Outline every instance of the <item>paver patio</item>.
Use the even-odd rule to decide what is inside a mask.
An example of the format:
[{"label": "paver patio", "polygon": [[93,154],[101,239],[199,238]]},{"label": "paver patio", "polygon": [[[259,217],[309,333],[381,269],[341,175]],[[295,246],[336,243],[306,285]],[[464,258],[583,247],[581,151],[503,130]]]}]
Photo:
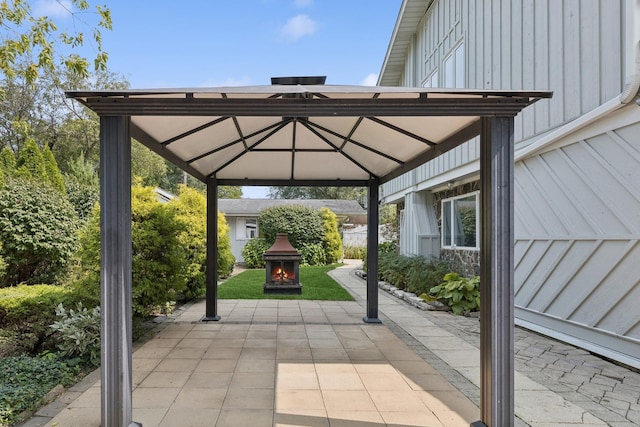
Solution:
[{"label": "paver patio", "polygon": [[[133,418],[145,427],[258,426],[467,426],[479,416],[478,408],[385,326],[362,323],[362,307],[356,302],[285,301],[268,300],[221,300],[218,307],[223,322],[205,324],[198,322],[204,311],[204,301],[194,304],[133,353]],[[100,425],[100,385],[98,381],[45,425],[54,427],[87,427]]]}]

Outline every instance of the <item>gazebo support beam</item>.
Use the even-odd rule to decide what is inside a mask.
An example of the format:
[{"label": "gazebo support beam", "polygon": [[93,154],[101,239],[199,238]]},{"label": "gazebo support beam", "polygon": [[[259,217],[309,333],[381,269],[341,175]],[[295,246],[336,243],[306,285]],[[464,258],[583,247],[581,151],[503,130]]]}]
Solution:
[{"label": "gazebo support beam", "polygon": [[382,323],[378,317],[378,233],[379,213],[378,204],[380,183],[378,178],[371,177],[368,183],[368,196],[367,239],[367,311],[366,316],[362,319],[367,323]]},{"label": "gazebo support beam", "polygon": [[206,182],[207,186],[207,239],[206,262],[206,299],[205,316],[202,321],[219,321],[220,317],[217,312],[217,277],[218,273],[217,262],[217,249],[218,237],[217,233],[218,209],[218,183],[216,177],[208,177]]},{"label": "gazebo support beam", "polygon": [[140,425],[132,421],[132,306],[131,231],[131,176],[130,119],[126,116],[102,116],[100,120],[100,149],[101,255],[101,426],[106,427],[131,427]]},{"label": "gazebo support beam", "polygon": [[515,416],[514,409],[514,221],[514,121],[512,117],[482,118],[480,158],[481,230],[480,263],[481,267],[480,280],[481,307],[480,312],[480,340],[481,420],[472,424],[473,427],[514,425]]}]

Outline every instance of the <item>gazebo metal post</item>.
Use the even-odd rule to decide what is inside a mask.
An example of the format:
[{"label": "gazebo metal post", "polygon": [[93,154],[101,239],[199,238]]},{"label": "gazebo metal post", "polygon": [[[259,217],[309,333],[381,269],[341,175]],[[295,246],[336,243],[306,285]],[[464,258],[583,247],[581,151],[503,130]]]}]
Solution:
[{"label": "gazebo metal post", "polygon": [[378,178],[370,177],[368,184],[368,198],[367,221],[367,311],[366,316],[362,319],[367,323],[382,323],[378,317],[378,233],[379,213],[378,204],[380,183]]},{"label": "gazebo metal post", "polygon": [[131,231],[131,177],[130,120],[129,116],[100,116],[100,191],[101,213],[101,413],[101,426],[106,427],[129,427],[140,425],[132,422],[132,306]]},{"label": "gazebo metal post", "polygon": [[480,261],[481,303],[480,316],[481,420],[471,426],[506,426],[514,424],[514,251],[514,210],[513,206],[514,190],[514,151],[513,142],[514,117],[482,117],[480,159],[481,228]]},{"label": "gazebo metal post", "polygon": [[217,262],[217,245],[218,237],[217,232],[218,210],[218,183],[216,177],[207,177],[207,233],[206,266],[206,299],[205,316],[202,321],[217,321],[221,319],[217,312],[217,277],[218,273]]}]

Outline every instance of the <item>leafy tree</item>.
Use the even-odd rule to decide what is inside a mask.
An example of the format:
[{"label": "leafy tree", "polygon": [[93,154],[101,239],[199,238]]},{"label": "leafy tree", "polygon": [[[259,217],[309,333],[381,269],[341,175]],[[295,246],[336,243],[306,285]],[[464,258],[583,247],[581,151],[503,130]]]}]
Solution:
[{"label": "leafy tree", "polygon": [[218,189],[218,198],[233,199],[238,199],[242,198],[243,193],[242,192],[242,187],[238,186],[219,186]]},{"label": "leafy tree", "polygon": [[324,231],[324,235],[322,239],[322,245],[324,249],[326,262],[330,264],[338,261],[342,258],[343,250],[343,244],[338,229],[338,223],[336,215],[330,209],[323,207],[320,211],[322,218]]},{"label": "leafy tree", "polygon": [[311,208],[299,205],[290,205],[286,206],[274,206],[262,210],[259,216],[258,222],[266,241],[272,244],[275,240],[277,233],[287,233],[289,241],[294,247],[299,248],[306,243],[312,244],[321,243],[324,235],[324,231],[322,219],[320,212]]},{"label": "leafy tree", "polygon": [[31,138],[29,138],[20,152],[16,164],[17,170],[20,177],[33,180],[44,183],[49,183],[42,154],[35,141]]},{"label": "leafy tree", "polygon": [[45,145],[44,149],[42,152],[47,180],[53,188],[63,193],[65,192],[65,188],[63,178],[61,174],[56,161],[48,145]]},{"label": "leafy tree", "polygon": [[278,199],[328,199],[351,200],[355,200],[359,202],[361,206],[365,206],[367,197],[367,189],[363,187],[317,187],[270,187],[268,191],[268,197]]},{"label": "leafy tree", "polygon": [[[43,70],[54,70],[59,62],[67,69],[77,75],[88,77],[89,69],[89,62],[76,53],[60,54],[68,48],[81,48],[84,43],[84,33],[78,29],[71,33],[58,30],[52,18],[45,16],[39,16],[37,10],[32,10],[28,2],[15,0],[3,2],[0,8],[0,22],[6,33],[14,36],[4,39],[0,44],[0,71],[8,78],[20,77],[30,83],[34,82]],[[63,1],[58,3],[61,9],[65,9],[74,20],[74,29],[85,26],[87,21],[93,17],[97,20],[93,25],[93,45],[97,52],[94,61],[94,69],[106,69],[107,55],[102,48],[102,29],[112,29],[110,11],[107,7],[96,6],[93,10],[87,0],[71,0],[69,8]],[[15,67],[22,58],[30,58],[25,67]],[[82,18],[77,17],[81,12]]]},{"label": "leafy tree", "polygon": [[163,158],[162,158],[137,141],[133,141],[131,145],[131,154],[132,176],[142,178],[143,185],[158,187],[162,185],[165,176],[167,172],[167,165]]},{"label": "leafy tree", "polygon": [[[198,191],[190,187],[180,186],[178,196],[168,203],[169,207],[175,210],[176,219],[183,222],[185,226],[184,230],[179,234],[178,238],[182,246],[187,251],[187,281],[184,293],[185,299],[190,299],[204,295],[206,286],[206,197]],[[223,214],[218,211],[218,256],[217,260],[218,274],[223,277],[227,276],[231,273],[235,260],[231,251],[231,246],[229,234],[229,227]]]},{"label": "leafy tree", "polygon": [[78,220],[72,206],[65,197],[60,197],[60,193],[47,185],[29,180],[9,179],[0,193],[0,241],[4,242],[0,254],[7,264],[5,276],[0,280],[0,287],[22,283],[53,283],[66,269],[77,247]]}]

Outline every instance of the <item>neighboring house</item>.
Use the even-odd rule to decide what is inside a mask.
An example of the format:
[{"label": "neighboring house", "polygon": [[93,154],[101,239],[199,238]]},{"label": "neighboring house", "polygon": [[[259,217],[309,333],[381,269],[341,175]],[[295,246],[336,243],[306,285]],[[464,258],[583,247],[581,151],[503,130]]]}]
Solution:
[{"label": "neighboring house", "polygon": [[352,225],[361,224],[366,224],[366,210],[362,208],[356,200],[320,200],[316,199],[310,200],[270,199],[219,199],[218,208],[225,216],[230,228],[230,233],[232,252],[238,262],[243,262],[242,249],[249,240],[260,235],[258,225],[258,218],[261,211],[266,208],[274,206],[293,205],[300,205],[320,210],[323,206],[329,209],[338,217],[339,223],[346,228]]},{"label": "neighboring house", "polygon": [[[524,0],[403,0],[379,79],[379,85],[503,89],[554,90],[553,99],[536,103],[515,118],[515,315],[517,324],[640,368],[640,107],[636,104],[640,80],[640,3],[635,0],[594,0],[590,1]],[[399,204],[401,211],[400,245],[402,253],[445,257],[467,268],[469,275],[479,271],[479,141],[474,139],[381,187],[382,202]]]}]

